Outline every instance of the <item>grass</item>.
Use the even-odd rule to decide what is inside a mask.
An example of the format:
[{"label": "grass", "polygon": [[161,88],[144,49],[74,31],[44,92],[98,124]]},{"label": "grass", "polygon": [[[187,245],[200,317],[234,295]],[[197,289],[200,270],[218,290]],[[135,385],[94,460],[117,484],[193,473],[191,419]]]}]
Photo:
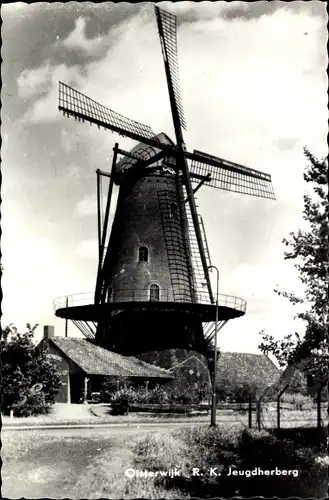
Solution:
[{"label": "grass", "polygon": [[[70,411],[65,411],[65,407],[69,407],[69,405],[55,405],[52,412],[47,415],[34,416],[21,418],[2,416],[2,425],[9,426],[58,425],[82,425],[103,424],[120,423],[124,424],[148,422],[159,423],[168,421],[185,422],[206,423],[210,421],[210,415],[193,415],[174,414],[166,413],[162,414],[152,413],[129,413],[128,415],[116,416],[109,414],[109,407],[98,405],[72,405]],[[316,410],[281,410],[281,427],[285,428],[292,427],[314,427],[316,424]],[[233,422],[243,425],[248,425],[248,411],[235,411],[217,410],[217,420],[218,424],[227,424]],[[277,422],[276,411],[263,411],[262,423],[265,429],[276,428]],[[328,416],[327,412],[323,411],[323,426],[328,425]],[[252,420],[254,425],[256,425],[256,415],[253,411]],[[78,413],[78,418],[74,413]]]},{"label": "grass", "polygon": [[[287,429],[286,435],[278,439],[267,431],[243,430],[233,427],[229,427],[212,429],[208,427],[195,427],[191,429],[186,428],[174,431],[168,436],[152,434],[141,439],[134,448],[134,465],[136,469],[167,470],[177,466],[181,471],[181,476],[174,478],[156,476],[153,480],[153,488],[162,488],[168,491],[177,490],[186,498],[191,496],[205,498],[243,496],[273,496],[284,497],[291,496],[324,498],[327,491],[328,474],[327,469],[327,462],[324,458],[325,453],[314,441],[314,432],[310,434],[310,429]],[[279,469],[298,471],[298,477],[291,476],[228,476],[230,467],[238,471],[252,470],[256,467],[269,470]],[[210,476],[210,467],[217,467],[222,476]],[[193,476],[192,468],[199,468],[202,476]]]},{"label": "grass", "polygon": [[[70,497],[74,498],[74,490],[79,476],[85,474],[90,462],[106,448],[107,452],[115,446],[114,439],[105,438],[101,433],[91,438],[84,435],[64,437],[60,434],[54,435],[45,434],[41,437],[38,431],[23,432],[18,430],[2,435],[2,492],[4,497],[11,498],[21,498],[24,494],[24,498],[55,498]],[[83,498],[82,495],[75,498]]]},{"label": "grass", "polygon": [[[46,497],[61,498],[61,494],[69,498],[103,498],[188,499],[192,497],[210,498],[215,497],[251,496],[282,497],[292,496],[321,498],[325,496],[327,485],[327,463],[317,463],[314,457],[323,457],[325,453],[315,442],[315,437],[319,433],[317,429],[283,429],[276,432],[278,439],[265,431],[246,430],[236,425],[226,425],[221,427],[195,426],[191,428],[181,428],[171,432],[166,429],[141,435],[138,430],[129,434],[121,431],[106,437],[100,428],[93,437],[55,435],[51,436],[44,432],[42,439],[38,431],[27,432],[16,430],[3,435],[2,457],[4,461],[3,478],[11,467],[10,475],[14,477],[17,464],[22,464],[31,471],[44,469],[44,489],[40,491],[40,484],[35,485],[35,495],[30,495],[31,477],[23,483],[21,496],[41,498]],[[260,481],[256,478],[227,477],[225,473],[231,465],[241,469],[251,469],[256,466],[264,468],[298,468],[301,472],[300,478],[266,478]],[[175,467],[183,472],[180,477],[127,477],[125,472],[129,467],[136,470],[165,471]],[[207,471],[217,465],[222,477],[210,477]],[[198,468],[206,475],[198,477],[191,474],[192,468]],[[323,445],[325,439],[325,430],[320,437]]]},{"label": "grass", "polygon": [[87,498],[123,498],[127,499],[144,498],[160,498],[176,499],[184,498],[177,489],[166,490],[160,486],[154,485],[150,479],[140,478],[129,479],[125,474],[126,469],[134,467],[133,458],[133,448],[140,439],[139,431],[128,435],[122,432],[105,437],[101,430],[91,437],[77,436],[63,436],[58,433],[54,437],[45,433],[41,439],[38,431],[23,432],[18,430],[6,435],[3,439],[2,458],[4,463],[2,472],[3,478],[2,490],[4,495],[9,498],[19,498],[23,495],[27,498],[70,498],[74,499]]},{"label": "grass", "polygon": [[115,498],[134,499],[138,498],[149,499],[181,499],[185,498],[178,489],[174,488],[170,490],[164,488],[160,485],[155,485],[151,478],[128,478],[124,471],[136,467],[133,458],[133,449],[141,437],[135,436],[133,440],[122,439],[120,449],[114,456],[110,451],[102,454],[94,460],[92,466],[85,475],[81,477],[75,488],[75,493],[77,498]]}]

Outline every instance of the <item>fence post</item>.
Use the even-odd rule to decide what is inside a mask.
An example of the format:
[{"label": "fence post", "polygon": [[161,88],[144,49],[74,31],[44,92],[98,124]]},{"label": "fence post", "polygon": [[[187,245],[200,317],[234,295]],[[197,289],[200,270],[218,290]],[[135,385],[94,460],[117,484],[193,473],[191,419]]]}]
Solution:
[{"label": "fence post", "polygon": [[[69,336],[68,335],[68,320],[66,317],[65,322],[65,337]],[[68,308],[68,295],[66,298],[66,308]]]},{"label": "fence post", "polygon": [[248,413],[248,427],[251,428],[252,428],[252,399],[250,396],[249,400]]},{"label": "fence post", "polygon": [[321,394],[323,386],[324,385],[320,385],[320,386],[317,392],[317,428],[321,428]]},{"label": "fence post", "polygon": [[278,395],[277,400],[277,428],[280,429],[280,395]]},{"label": "fence post", "polygon": [[256,414],[257,420],[257,426],[259,432],[261,429],[261,401],[259,397],[256,400],[256,410],[257,416]]},{"label": "fence post", "polygon": [[280,429],[280,425],[281,423],[280,418],[281,416],[280,411],[281,413],[280,401],[283,394],[287,389],[289,386],[289,384],[286,384],[282,390],[279,393],[277,397],[277,428]]}]

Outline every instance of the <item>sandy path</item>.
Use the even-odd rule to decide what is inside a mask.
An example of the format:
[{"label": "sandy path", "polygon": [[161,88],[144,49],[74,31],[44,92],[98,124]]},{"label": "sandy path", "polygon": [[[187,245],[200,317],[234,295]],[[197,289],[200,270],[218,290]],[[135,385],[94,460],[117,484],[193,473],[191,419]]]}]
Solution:
[{"label": "sandy path", "polygon": [[[104,478],[114,485],[122,474],[122,466],[128,459],[133,441],[139,434],[138,430],[135,435],[122,433],[113,434],[105,436],[100,429],[100,434],[93,433],[92,437],[76,436],[46,436],[32,432],[23,434],[18,432],[12,437],[13,441],[5,445],[2,454],[3,461],[2,474],[2,496],[9,498],[69,498],[100,498],[96,490],[105,487]],[[99,484],[99,474],[103,479],[103,483]],[[100,469],[107,466],[106,471]],[[107,460],[101,458],[105,456]]]}]

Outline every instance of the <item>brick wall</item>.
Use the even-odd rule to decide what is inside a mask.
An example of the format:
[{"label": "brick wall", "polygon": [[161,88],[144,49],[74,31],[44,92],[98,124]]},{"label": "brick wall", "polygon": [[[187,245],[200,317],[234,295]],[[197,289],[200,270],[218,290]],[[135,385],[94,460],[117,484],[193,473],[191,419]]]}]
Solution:
[{"label": "brick wall", "polygon": [[[170,262],[172,255],[168,255],[168,244],[180,263],[179,276],[181,282],[180,286],[186,295],[190,297],[190,269],[187,254],[187,246],[185,230],[181,223],[177,226],[177,219],[170,220],[170,214],[165,214],[160,202],[161,194],[165,193],[169,200],[174,200],[179,204],[179,196],[177,189],[175,175],[169,174],[151,173],[146,176],[136,180],[126,180],[121,186],[106,261],[106,273],[114,293],[111,300],[116,301],[149,300],[148,290],[151,284],[157,284],[160,288],[160,300],[169,301],[174,299],[175,285],[173,281],[172,270]],[[140,246],[145,246],[148,250],[148,262],[138,262],[138,252]],[[175,225],[174,232],[164,235],[163,219],[165,215],[167,224]],[[180,239],[185,244],[171,245],[170,238],[175,239],[175,231],[180,233]]]}]

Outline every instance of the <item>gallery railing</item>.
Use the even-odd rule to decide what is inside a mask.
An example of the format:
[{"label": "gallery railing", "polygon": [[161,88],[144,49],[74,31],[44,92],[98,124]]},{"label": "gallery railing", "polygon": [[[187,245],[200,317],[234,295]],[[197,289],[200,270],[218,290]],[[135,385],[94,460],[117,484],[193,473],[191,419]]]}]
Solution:
[{"label": "gallery railing", "polygon": [[[158,298],[156,295],[152,295],[149,288],[147,289],[135,289],[113,290],[107,301],[115,303],[118,302],[166,302],[191,303],[190,293],[182,290],[179,296],[175,292],[175,300],[173,297],[173,289],[160,289]],[[55,311],[62,308],[89,305],[94,304],[94,292],[84,292],[86,293],[81,293],[64,296],[56,298],[53,302],[53,306]],[[246,301],[238,297],[224,294],[218,294],[218,305],[221,307],[228,307],[242,312],[246,312]],[[206,304],[210,304],[207,294],[202,295],[198,294],[196,303]]]}]

